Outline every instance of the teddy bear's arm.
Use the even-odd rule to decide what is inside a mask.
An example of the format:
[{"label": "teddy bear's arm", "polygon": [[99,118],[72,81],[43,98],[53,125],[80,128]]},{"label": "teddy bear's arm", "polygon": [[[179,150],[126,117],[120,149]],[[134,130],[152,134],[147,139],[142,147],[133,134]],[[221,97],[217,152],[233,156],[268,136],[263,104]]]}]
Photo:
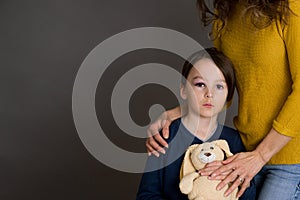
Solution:
[{"label": "teddy bear's arm", "polygon": [[193,188],[193,184],[194,180],[200,176],[198,172],[193,172],[183,177],[180,182],[179,186],[182,193],[187,194],[191,192]]}]

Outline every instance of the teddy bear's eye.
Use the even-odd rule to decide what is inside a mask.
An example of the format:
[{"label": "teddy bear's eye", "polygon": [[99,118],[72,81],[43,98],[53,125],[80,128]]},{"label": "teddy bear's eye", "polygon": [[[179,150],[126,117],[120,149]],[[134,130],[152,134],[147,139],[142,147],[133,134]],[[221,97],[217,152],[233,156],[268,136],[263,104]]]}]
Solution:
[{"label": "teddy bear's eye", "polygon": [[204,151],[204,149],[201,149],[201,151]]},{"label": "teddy bear's eye", "polygon": [[215,149],[213,148],[215,147],[210,147],[211,150]]}]

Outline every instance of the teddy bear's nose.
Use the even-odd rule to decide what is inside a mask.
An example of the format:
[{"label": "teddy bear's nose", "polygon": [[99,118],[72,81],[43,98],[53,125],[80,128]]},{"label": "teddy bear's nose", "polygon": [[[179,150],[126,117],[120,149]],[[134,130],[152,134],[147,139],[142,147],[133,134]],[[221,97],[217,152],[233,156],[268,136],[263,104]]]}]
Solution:
[{"label": "teddy bear's nose", "polygon": [[212,154],[210,153],[205,153],[204,155],[208,157]]}]

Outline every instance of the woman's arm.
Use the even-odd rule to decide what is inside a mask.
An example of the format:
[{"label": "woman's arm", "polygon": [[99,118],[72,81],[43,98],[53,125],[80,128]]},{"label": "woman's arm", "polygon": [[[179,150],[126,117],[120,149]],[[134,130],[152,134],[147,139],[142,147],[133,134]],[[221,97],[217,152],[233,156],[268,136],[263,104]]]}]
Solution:
[{"label": "woman's arm", "polygon": [[[154,154],[154,155],[158,157],[160,152],[164,154],[165,152],[166,151],[162,148],[164,147],[168,147],[168,143],[164,140],[169,137],[169,127],[173,120],[177,119],[182,116],[182,114],[186,113],[186,105],[184,104],[182,105],[177,107],[173,109],[166,111],[152,124],[150,126],[147,131],[148,137],[146,144],[148,155]],[[163,138],[159,133],[159,132],[162,129]]]}]

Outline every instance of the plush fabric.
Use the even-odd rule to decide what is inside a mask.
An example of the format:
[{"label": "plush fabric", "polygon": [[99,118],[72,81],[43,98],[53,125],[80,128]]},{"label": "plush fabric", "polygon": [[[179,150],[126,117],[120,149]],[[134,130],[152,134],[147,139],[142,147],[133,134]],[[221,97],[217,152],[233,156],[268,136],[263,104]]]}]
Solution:
[{"label": "plush fabric", "polygon": [[181,169],[181,173],[182,177],[179,186],[182,193],[187,194],[190,200],[225,200],[239,200],[236,196],[238,192],[238,187],[229,195],[225,197],[224,195],[225,191],[231,186],[229,184],[220,190],[216,190],[217,186],[220,182],[220,180],[210,180],[206,177],[199,174],[198,171],[205,167],[206,164],[215,161],[223,161],[226,157],[233,156],[226,141],[224,140],[215,140],[215,141],[198,144],[191,145],[187,150],[185,154]]}]

